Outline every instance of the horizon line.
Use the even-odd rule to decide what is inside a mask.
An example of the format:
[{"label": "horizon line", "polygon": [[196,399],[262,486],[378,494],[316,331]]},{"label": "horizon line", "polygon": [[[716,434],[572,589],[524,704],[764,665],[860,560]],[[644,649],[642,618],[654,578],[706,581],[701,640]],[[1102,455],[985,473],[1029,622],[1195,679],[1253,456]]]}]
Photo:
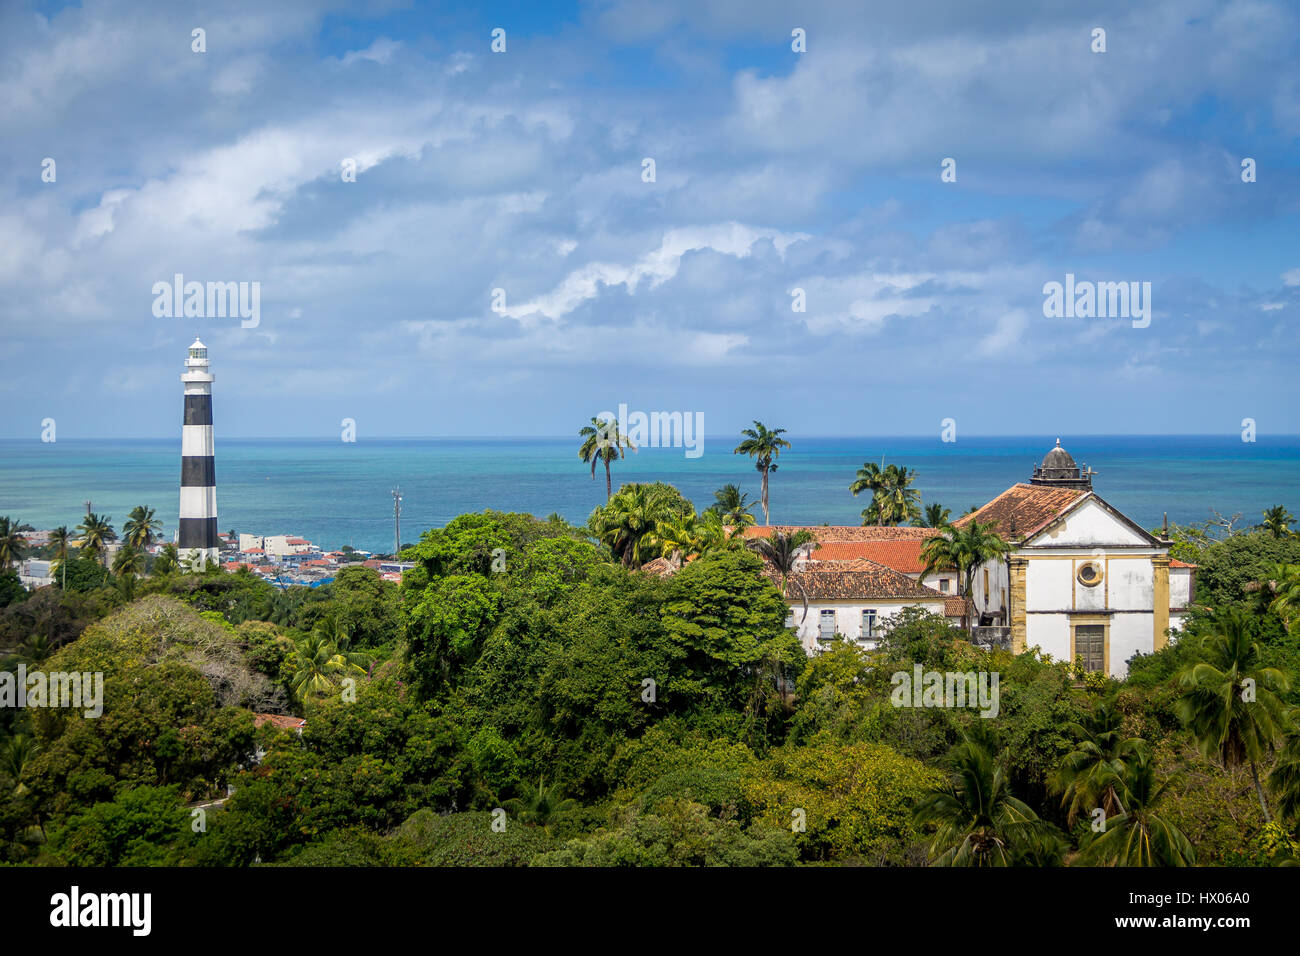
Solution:
[{"label": "horizon line", "polygon": [[[361,444],[368,440],[401,441],[492,440],[569,440],[580,436],[573,434],[520,435],[447,434],[437,435],[372,435],[343,444]],[[1063,435],[1069,435],[1071,440],[1095,438],[1226,438],[1240,435],[1236,429],[1223,432],[1117,432],[1059,433],[1057,440]],[[882,440],[887,439],[934,439],[943,444],[959,444],[961,439],[945,442],[933,433],[898,433],[894,434],[809,434],[801,436],[798,440],[843,439]],[[217,436],[219,441],[340,441],[336,434],[315,435],[233,435]],[[65,437],[60,441],[179,441],[180,434],[172,435],[126,435]],[[1045,433],[969,433],[964,438],[1042,438]],[[43,442],[40,438],[0,436],[0,441],[54,444],[58,442]],[[1260,436],[1279,438],[1300,438],[1300,432],[1256,432]],[[701,438],[706,441],[722,439],[727,436],[704,434]],[[647,446],[642,449],[675,448],[680,446]]]}]

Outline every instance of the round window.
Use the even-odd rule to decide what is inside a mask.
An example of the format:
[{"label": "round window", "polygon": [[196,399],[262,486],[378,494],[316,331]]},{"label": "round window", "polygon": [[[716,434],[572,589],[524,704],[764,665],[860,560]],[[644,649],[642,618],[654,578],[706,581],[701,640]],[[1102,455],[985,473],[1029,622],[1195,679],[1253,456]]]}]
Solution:
[{"label": "round window", "polygon": [[1095,587],[1101,582],[1103,575],[1099,565],[1093,562],[1089,562],[1082,565],[1079,569],[1077,576],[1079,583],[1087,587]]}]

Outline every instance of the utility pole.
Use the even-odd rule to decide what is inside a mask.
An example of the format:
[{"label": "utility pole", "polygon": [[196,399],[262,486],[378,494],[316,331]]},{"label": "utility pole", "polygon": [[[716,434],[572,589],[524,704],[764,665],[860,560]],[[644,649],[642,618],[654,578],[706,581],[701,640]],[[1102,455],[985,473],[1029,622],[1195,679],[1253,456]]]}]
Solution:
[{"label": "utility pole", "polygon": [[392,490],[392,495],[394,499],[395,539],[394,556],[394,560],[398,560],[400,551],[400,523],[401,503],[403,496],[399,487]]}]

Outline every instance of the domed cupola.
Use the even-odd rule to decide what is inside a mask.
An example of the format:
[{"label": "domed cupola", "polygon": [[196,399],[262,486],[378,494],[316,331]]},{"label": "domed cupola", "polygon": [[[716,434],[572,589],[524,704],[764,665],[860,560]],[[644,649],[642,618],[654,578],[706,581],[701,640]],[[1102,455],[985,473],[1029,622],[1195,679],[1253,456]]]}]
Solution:
[{"label": "domed cupola", "polygon": [[1091,490],[1094,472],[1090,469],[1081,470],[1071,455],[1062,447],[1058,438],[1055,447],[1050,450],[1043,459],[1041,465],[1035,468],[1030,483],[1034,485]]}]

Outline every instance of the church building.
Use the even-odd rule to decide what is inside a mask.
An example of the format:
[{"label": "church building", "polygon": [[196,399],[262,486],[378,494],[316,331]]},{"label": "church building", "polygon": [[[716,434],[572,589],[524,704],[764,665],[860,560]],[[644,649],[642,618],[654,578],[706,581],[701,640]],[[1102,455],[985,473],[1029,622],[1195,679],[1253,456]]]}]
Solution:
[{"label": "church building", "polygon": [[[1094,471],[1080,468],[1058,440],[1026,482],[1015,484],[983,506],[953,523],[960,528],[972,521],[991,526],[1013,548],[1006,558],[990,560],[976,569],[968,602],[956,594],[960,585],[952,568],[922,575],[921,549],[928,538],[941,534],[940,528],[808,526],[815,538],[785,589],[793,626],[810,654],[834,639],[849,639],[869,649],[877,646],[879,624],[908,606],[920,607],[971,627],[972,642],[1007,647],[1017,654],[1034,647],[1055,660],[1079,660],[1085,670],[1124,678],[1132,655],[1162,649],[1181,625],[1194,596],[1194,567],[1169,558],[1170,541],[1149,532],[1097,495],[1092,486]],[[800,530],[794,526],[746,528],[747,538]]]}]

